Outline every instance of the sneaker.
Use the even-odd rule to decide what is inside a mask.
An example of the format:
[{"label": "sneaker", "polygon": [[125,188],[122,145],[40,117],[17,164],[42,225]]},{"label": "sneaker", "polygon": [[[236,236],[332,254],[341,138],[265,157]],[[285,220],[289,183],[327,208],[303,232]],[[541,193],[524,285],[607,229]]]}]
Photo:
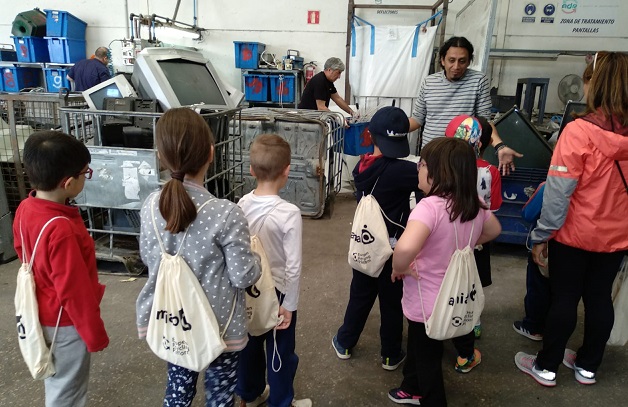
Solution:
[{"label": "sneaker", "polygon": [[595,380],[596,373],[583,369],[579,367],[575,364],[576,360],[577,354],[576,352],[570,349],[565,349],[563,363],[565,366],[573,370],[575,378],[579,383],[587,385],[594,384],[596,383],[596,378]]},{"label": "sneaker", "polygon": [[270,389],[269,385],[266,385],[264,390],[261,395],[257,397],[254,401],[250,402],[246,402],[242,401],[240,405],[242,407],[246,406],[247,407],[257,407],[263,404],[267,401],[269,397]]},{"label": "sneaker", "polygon": [[474,349],[474,353],[471,358],[463,358],[458,356],[456,361],[455,370],[460,373],[467,373],[471,371],[475,367],[481,363],[481,354],[478,349]]},{"label": "sneaker", "polygon": [[536,356],[524,353],[525,352],[518,352],[514,358],[516,366],[522,371],[530,376],[543,386],[552,387],[556,385],[556,373],[544,369],[542,370],[536,366]]},{"label": "sneaker", "polygon": [[312,402],[311,399],[307,398],[306,399],[302,399],[298,400],[294,399],[292,402],[291,407],[310,407],[312,406]]},{"label": "sneaker", "polygon": [[523,326],[523,321],[515,321],[513,324],[513,329],[518,333],[523,336],[524,336],[529,339],[536,341],[542,341],[543,339],[543,335],[539,333],[533,333],[525,328]]},{"label": "sneaker", "polygon": [[388,395],[389,399],[398,404],[421,405],[420,400],[422,396],[412,395],[402,390],[399,388],[389,390]]},{"label": "sneaker", "polygon": [[335,335],[332,339],[332,346],[334,349],[336,353],[338,358],[345,360],[350,358],[351,356],[351,350],[349,349],[343,348],[339,343],[337,339],[337,335]]},{"label": "sneaker", "polygon": [[478,323],[478,325],[475,325],[473,331],[474,331],[474,335],[476,339],[480,339],[482,331],[481,323]]},{"label": "sneaker", "polygon": [[383,357],[382,358],[382,368],[389,371],[393,371],[395,370],[405,361],[406,357],[406,353],[402,350],[401,349],[399,356],[395,358]]}]

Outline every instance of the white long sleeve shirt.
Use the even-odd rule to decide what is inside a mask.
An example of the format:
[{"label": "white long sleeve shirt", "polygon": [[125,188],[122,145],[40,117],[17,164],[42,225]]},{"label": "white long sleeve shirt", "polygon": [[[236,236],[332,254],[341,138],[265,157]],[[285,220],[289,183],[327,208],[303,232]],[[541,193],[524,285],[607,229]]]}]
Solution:
[{"label": "white long sleeve shirt", "polygon": [[299,286],[302,263],[302,225],[301,212],[297,206],[284,200],[277,195],[257,196],[253,191],[242,197],[238,203],[248,221],[251,235],[257,235],[261,241],[268,259],[276,289],[285,295],[282,305],[287,311],[296,311],[299,297]]}]

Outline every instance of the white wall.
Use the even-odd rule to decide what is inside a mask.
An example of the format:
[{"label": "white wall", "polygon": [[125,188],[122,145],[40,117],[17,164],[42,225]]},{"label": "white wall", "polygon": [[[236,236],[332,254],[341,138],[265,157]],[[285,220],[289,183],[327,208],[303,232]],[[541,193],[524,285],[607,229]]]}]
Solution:
[{"label": "white wall", "polygon": [[[284,56],[287,49],[298,49],[306,62],[316,60],[320,70],[327,57],[338,56],[344,60],[346,51],[347,0],[198,0],[198,25],[209,29],[208,35],[201,43],[188,39],[160,37],[163,41],[198,47],[208,56],[224,80],[236,86],[240,86],[240,72],[234,65],[233,41],[255,41],[267,44],[267,49],[278,56]],[[618,5],[616,19],[622,23],[621,29],[616,22],[614,28],[620,32],[611,37],[600,34],[566,35],[564,31],[552,32],[554,26],[535,24],[521,24],[521,18],[525,4],[534,3],[538,9],[535,15],[539,20],[545,3],[552,3],[559,7],[564,1],[498,0],[497,20],[493,38],[494,48],[547,49],[595,50],[601,49],[625,50],[628,37],[628,2],[621,0],[579,0],[580,5],[591,3]],[[171,17],[174,11],[175,0],[3,0],[3,11],[0,17],[0,43],[12,43],[10,36],[11,24],[16,14],[33,8],[66,10],[88,23],[86,38],[88,53],[92,53],[98,46],[109,45],[112,40],[128,37],[128,14],[155,14]],[[493,58],[489,66],[493,86],[499,86],[499,94],[514,95],[517,77],[551,77],[547,111],[560,111],[563,107],[556,94],[558,81],[567,74],[581,74],[585,66],[584,57],[559,57],[557,61],[542,61],[526,59],[509,60],[503,63]],[[429,12],[402,10],[384,14],[371,10],[359,10],[357,14],[375,24],[415,24],[429,17]],[[466,4],[466,0],[453,0],[449,5],[449,10],[446,37],[452,36],[456,13]],[[177,20],[192,24],[193,0],[182,0]],[[360,0],[365,4],[412,4],[431,5],[434,1],[398,0]],[[307,24],[307,10],[320,10],[320,25]],[[119,42],[111,45],[116,69],[123,69],[119,55]],[[336,83],[340,94],[344,96],[344,76]],[[558,10],[554,17],[561,16]]]}]

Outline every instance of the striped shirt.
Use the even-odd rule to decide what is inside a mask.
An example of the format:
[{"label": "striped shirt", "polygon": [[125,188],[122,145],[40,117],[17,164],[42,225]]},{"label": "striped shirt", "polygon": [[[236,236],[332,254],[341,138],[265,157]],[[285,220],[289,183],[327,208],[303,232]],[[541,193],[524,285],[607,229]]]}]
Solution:
[{"label": "striped shirt", "polygon": [[468,69],[463,77],[456,81],[449,81],[445,76],[444,70],[427,76],[423,82],[420,91],[413,108],[412,117],[423,126],[423,136],[422,147],[434,138],[445,136],[445,130],[451,119],[459,115],[464,114],[489,118],[491,106],[490,91],[488,78],[481,72]]}]

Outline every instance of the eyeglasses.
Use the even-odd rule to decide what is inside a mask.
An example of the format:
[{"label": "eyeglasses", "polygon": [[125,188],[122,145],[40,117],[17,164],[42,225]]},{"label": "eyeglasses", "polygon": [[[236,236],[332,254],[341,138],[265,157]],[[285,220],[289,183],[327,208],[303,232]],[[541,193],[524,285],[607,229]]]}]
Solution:
[{"label": "eyeglasses", "polygon": [[418,161],[420,162],[417,162],[417,171],[420,171],[420,169],[427,166],[428,165],[424,162],[422,161]]},{"label": "eyeglasses", "polygon": [[80,172],[76,175],[77,179],[80,175],[85,175],[85,179],[90,179],[92,178],[93,170],[89,166],[86,171]]}]

